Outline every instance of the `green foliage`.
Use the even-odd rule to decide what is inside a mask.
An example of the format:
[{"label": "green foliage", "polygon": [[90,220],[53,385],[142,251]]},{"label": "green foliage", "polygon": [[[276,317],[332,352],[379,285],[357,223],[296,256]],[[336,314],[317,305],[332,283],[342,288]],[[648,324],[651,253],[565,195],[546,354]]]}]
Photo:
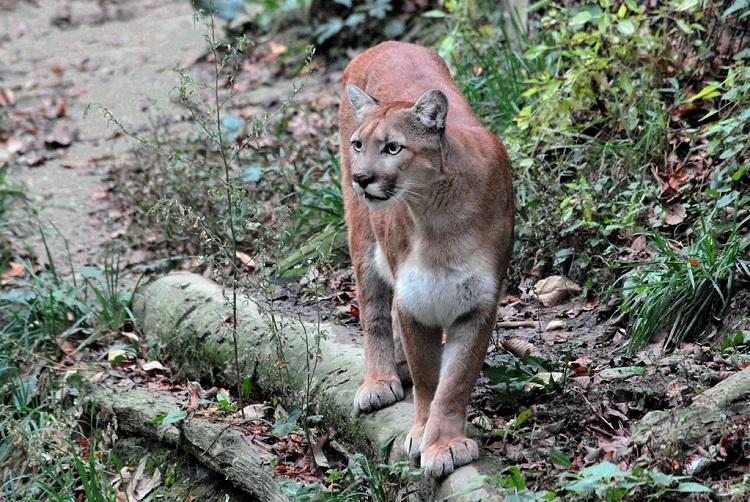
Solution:
[{"label": "green foliage", "polygon": [[[557,491],[533,491],[527,488],[526,480],[518,466],[510,466],[503,469],[499,474],[492,478],[494,484],[505,491],[505,500],[514,502],[552,500],[601,500],[611,502],[626,500],[659,500],[667,494],[712,493],[711,489],[699,483],[691,481],[689,476],[674,476],[637,466],[631,471],[621,471],[613,462],[605,461],[574,472],[560,473],[557,477]],[[554,454],[558,460],[556,464],[566,468],[570,467],[570,461],[560,451]],[[549,455],[552,460],[552,450]]]},{"label": "green foliage", "polygon": [[332,15],[314,28],[313,35],[314,42],[320,46],[335,40],[337,45],[345,46],[348,41],[357,41],[362,42],[362,36],[371,37],[375,34],[382,34],[383,38],[388,39],[396,38],[404,34],[406,27],[404,20],[394,10],[394,0],[334,0],[337,15]]},{"label": "green foliage", "polygon": [[744,255],[750,247],[750,239],[744,232],[745,225],[750,221],[750,217],[727,224],[718,223],[717,207],[709,216],[700,220],[700,225],[688,232],[689,243],[681,245],[655,232],[645,234],[651,246],[652,261],[640,263],[624,275],[624,286],[620,290],[623,295],[623,310],[630,312],[630,353],[636,351],[660,332],[665,332],[664,345],[674,345],[688,338],[699,339],[711,319],[720,317],[726,308],[736,285],[737,277],[743,275],[750,278],[750,265]]},{"label": "green foliage", "polygon": [[408,500],[413,490],[411,486],[422,479],[422,471],[411,466],[408,461],[402,461],[391,464],[387,464],[388,453],[396,437],[392,437],[382,446],[379,463],[374,463],[365,456],[358,453],[352,455],[346,466],[341,469],[329,469],[326,474],[325,484],[319,481],[309,485],[303,485],[293,482],[285,482],[281,484],[282,492],[292,500],[300,502],[339,501],[360,501],[387,502]]},{"label": "green foliage", "polygon": [[[41,486],[49,501],[67,501],[75,500],[74,495],[81,497],[88,502],[118,502],[117,491],[110,482],[107,468],[98,457],[95,441],[85,458],[81,458],[81,452],[71,445],[69,454],[51,466],[47,471],[54,482],[52,485],[42,482]],[[63,465],[72,462],[76,470],[67,469]]]},{"label": "green foliage", "polygon": [[[25,268],[25,275],[15,278],[13,289],[6,287],[0,294],[0,394],[0,438],[0,498],[7,500],[39,500],[44,493],[49,500],[75,500],[78,493],[87,500],[115,500],[102,452],[94,442],[84,445],[86,436],[80,425],[87,423],[79,405],[70,398],[77,395],[77,389],[67,386],[80,377],[73,375],[63,382],[45,361],[56,360],[61,354],[61,344],[71,342],[77,351],[107,332],[120,329],[133,319],[129,309],[131,291],[122,287],[119,261],[112,257],[105,259],[104,269],[85,267],[80,273],[82,280],[60,277],[48,249],[50,267],[37,270],[27,261],[16,258]],[[88,424],[94,423],[91,414]]]},{"label": "green foliage", "polygon": [[0,348],[11,353],[18,348],[28,351],[29,355],[41,348],[53,346],[55,336],[65,339],[79,339],[78,349],[82,348],[102,333],[118,329],[134,319],[128,306],[133,292],[120,284],[121,274],[117,258],[105,259],[104,270],[94,267],[85,267],[80,271],[84,283],[78,284],[74,276],[71,285],[58,275],[52,262],[49,268],[36,272],[28,262],[19,259],[26,269],[27,280],[18,288],[0,293],[0,318],[6,319],[6,325],[0,332]]},{"label": "green foliage", "polygon": [[[607,0],[574,5],[558,2],[541,2],[531,7],[532,32],[506,34],[505,23],[490,2],[448,1],[443,15],[452,18],[456,28],[443,38],[440,48],[457,69],[456,78],[484,123],[503,138],[512,156],[517,200],[516,257],[513,269],[519,274],[541,259],[589,288],[607,281],[614,252],[634,233],[654,225],[662,225],[676,197],[687,209],[687,220],[699,218],[695,202],[710,203],[732,191],[743,191],[749,154],[747,61],[750,51],[745,50],[734,55],[735,64],[728,68],[713,68],[710,35],[700,24],[704,13],[699,2],[664,2],[652,10],[632,1],[614,3]],[[709,185],[686,184],[665,195],[664,176],[682,176],[682,169],[713,171]],[[695,84],[695,74],[700,70],[720,77]],[[697,120],[680,115],[682,109],[695,114]]]},{"label": "green foliage", "polygon": [[511,465],[501,470],[497,475],[492,477],[491,480],[497,487],[504,491],[504,500],[508,502],[530,502],[548,500],[559,500],[555,492],[545,491],[536,492],[528,489],[526,481],[519,467],[515,465]]},{"label": "green foliage", "polygon": [[727,354],[742,350],[747,350],[750,346],[750,332],[738,331],[724,340],[723,340],[720,347],[722,354]]},{"label": "green foliage", "polygon": [[328,157],[329,163],[325,169],[317,169],[307,174],[299,185],[299,203],[295,209],[294,228],[292,232],[293,240],[301,243],[294,251],[286,256],[279,265],[283,275],[301,275],[307,272],[312,262],[324,256],[326,262],[335,266],[348,261],[347,239],[344,216],[344,205],[342,188],[340,183],[341,175],[338,159],[329,152]]},{"label": "green foliage", "polygon": [[510,354],[494,353],[486,359],[487,366],[482,372],[489,380],[489,388],[495,392],[493,398],[494,402],[514,405],[522,398],[527,399],[531,394],[548,392],[557,388],[557,383],[550,379],[545,381],[537,374],[542,373],[549,373],[542,359],[527,354],[522,358],[518,358]]},{"label": "green foliage", "polygon": [[634,496],[639,496],[646,500],[656,500],[668,493],[713,493],[710,489],[698,483],[689,481],[690,476],[679,476],[667,475],[655,470],[650,470],[640,467],[636,467],[630,472],[621,472],[615,464],[606,461],[583,469],[577,473],[569,473],[569,479],[560,482],[560,488],[576,499],[591,499],[613,501],[627,500]]}]

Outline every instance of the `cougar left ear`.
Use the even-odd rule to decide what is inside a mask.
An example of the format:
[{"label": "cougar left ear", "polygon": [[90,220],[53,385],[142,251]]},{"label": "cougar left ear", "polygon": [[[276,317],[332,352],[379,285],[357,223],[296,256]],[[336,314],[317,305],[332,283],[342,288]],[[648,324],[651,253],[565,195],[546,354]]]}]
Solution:
[{"label": "cougar left ear", "polygon": [[433,89],[425,92],[412,107],[412,112],[419,120],[424,125],[429,128],[441,131],[445,128],[445,124],[448,111],[448,100],[445,94],[441,90]]},{"label": "cougar left ear", "polygon": [[347,96],[354,109],[358,122],[361,122],[365,113],[373,107],[379,105],[378,101],[356,85],[352,84],[348,84],[346,87]]}]

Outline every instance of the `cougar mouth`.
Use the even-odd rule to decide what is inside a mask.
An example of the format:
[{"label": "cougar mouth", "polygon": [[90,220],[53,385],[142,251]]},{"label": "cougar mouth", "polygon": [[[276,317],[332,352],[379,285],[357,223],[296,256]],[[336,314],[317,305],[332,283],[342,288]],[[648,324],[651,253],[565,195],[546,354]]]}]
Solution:
[{"label": "cougar mouth", "polygon": [[380,201],[380,202],[389,200],[390,196],[386,194],[384,197],[373,195],[366,191],[364,191],[364,196],[366,200]]}]

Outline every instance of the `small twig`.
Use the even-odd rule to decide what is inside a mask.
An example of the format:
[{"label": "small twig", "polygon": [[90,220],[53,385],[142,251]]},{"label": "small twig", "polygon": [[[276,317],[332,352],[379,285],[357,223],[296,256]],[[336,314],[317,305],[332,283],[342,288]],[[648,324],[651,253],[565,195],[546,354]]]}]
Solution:
[{"label": "small twig", "polygon": [[499,328],[505,329],[526,328],[537,328],[539,323],[537,321],[528,320],[524,321],[502,321],[497,323],[496,326]]}]

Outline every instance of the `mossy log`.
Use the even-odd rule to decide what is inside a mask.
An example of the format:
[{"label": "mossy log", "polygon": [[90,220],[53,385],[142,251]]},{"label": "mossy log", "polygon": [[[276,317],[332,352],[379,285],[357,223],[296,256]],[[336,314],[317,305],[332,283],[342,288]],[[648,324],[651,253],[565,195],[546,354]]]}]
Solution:
[{"label": "mossy log", "polygon": [[727,378],[694,399],[693,403],[684,409],[674,410],[654,411],[647,414],[636,427],[636,431],[629,439],[629,445],[649,445],[655,453],[669,444],[671,450],[678,448],[684,450],[690,448],[703,441],[711,441],[734,419],[746,417],[750,414],[750,404],[745,401],[734,402],[743,395],[750,392],[750,367]]},{"label": "mossy log", "polygon": [[116,424],[120,434],[143,437],[159,441],[174,448],[180,448],[190,453],[203,464],[214,471],[220,473],[237,487],[263,501],[279,502],[288,500],[280,492],[277,486],[278,479],[269,465],[274,456],[253,445],[248,437],[224,424],[200,419],[190,419],[171,424],[154,423],[153,420],[184,408],[185,403],[168,392],[137,387],[127,392],[102,385],[90,385],[86,390],[87,399],[97,404],[97,418],[101,421]]},{"label": "mossy log", "polygon": [[[343,328],[323,323],[305,323],[276,311],[260,310],[256,302],[243,296],[237,306],[237,345],[241,379],[250,378],[255,390],[269,396],[279,396],[288,408],[307,402],[339,432],[337,437],[347,442],[356,450],[373,453],[391,437],[397,436],[389,461],[405,458],[403,440],[413,421],[413,405],[410,391],[406,400],[372,414],[360,416],[352,416],[352,404],[355,392],[363,379],[364,355],[362,347],[353,342],[353,335]],[[165,345],[172,371],[187,380],[198,380],[207,385],[223,384],[236,389],[237,378],[232,330],[231,292],[202,277],[187,273],[174,273],[156,280],[140,288],[134,297],[133,309],[140,330],[146,337],[159,339]],[[453,495],[451,500],[464,501],[504,499],[481,476],[497,474],[498,460],[484,456],[480,461],[459,469],[440,483],[425,483],[423,494],[425,499],[434,500]],[[255,476],[254,471],[230,476],[223,460],[206,460],[198,454],[217,437],[219,431],[204,428],[204,442],[190,448],[198,458],[232,480]],[[238,438],[239,444],[231,444],[235,435],[224,432],[220,448],[229,452],[249,447]],[[192,419],[183,424],[183,433],[196,427]],[[260,495],[260,500],[275,500]]]}]

